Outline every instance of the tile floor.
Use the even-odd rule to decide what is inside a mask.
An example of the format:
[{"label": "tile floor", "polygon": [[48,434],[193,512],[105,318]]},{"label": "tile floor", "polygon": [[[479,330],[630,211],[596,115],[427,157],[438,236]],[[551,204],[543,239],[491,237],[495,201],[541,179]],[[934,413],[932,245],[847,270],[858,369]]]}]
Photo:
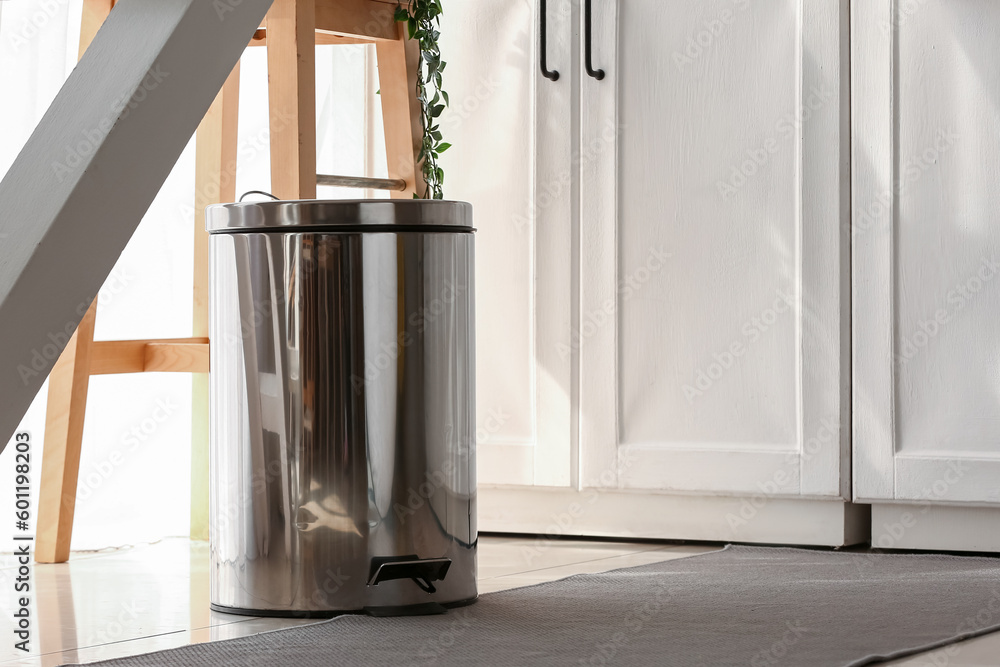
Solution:
[{"label": "tile floor", "polygon": [[[31,653],[27,655],[13,648],[8,630],[0,648],[0,665],[37,667],[103,660],[197,643],[240,637],[314,621],[241,617],[208,610],[208,545],[177,538],[150,545],[97,553],[74,553],[68,564],[33,567],[34,590]],[[560,579],[578,573],[592,573],[692,556],[721,548],[713,545],[675,545],[574,541],[541,542],[528,538],[485,536],[480,540],[479,565],[480,593],[485,593]],[[941,650],[891,663],[898,666],[986,667],[1000,665],[1000,633],[956,644],[948,654]],[[0,558],[0,618],[11,619],[15,602],[13,588],[16,567],[9,554]]]}]

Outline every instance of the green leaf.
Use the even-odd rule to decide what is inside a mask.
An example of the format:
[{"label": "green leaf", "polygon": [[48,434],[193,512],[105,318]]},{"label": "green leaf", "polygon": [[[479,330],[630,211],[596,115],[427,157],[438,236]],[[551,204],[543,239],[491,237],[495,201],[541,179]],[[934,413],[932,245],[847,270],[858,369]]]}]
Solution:
[{"label": "green leaf", "polygon": [[405,8],[399,0],[394,15],[397,21],[406,21],[409,38],[419,44],[419,56],[415,92],[421,107],[423,134],[418,160],[426,185],[422,198],[443,199],[444,170],[438,165],[438,157],[452,146],[445,142],[437,120],[450,103],[450,99],[442,84],[442,73],[448,64],[441,59],[441,50],[439,45],[441,18],[443,11],[443,0],[410,0]]}]

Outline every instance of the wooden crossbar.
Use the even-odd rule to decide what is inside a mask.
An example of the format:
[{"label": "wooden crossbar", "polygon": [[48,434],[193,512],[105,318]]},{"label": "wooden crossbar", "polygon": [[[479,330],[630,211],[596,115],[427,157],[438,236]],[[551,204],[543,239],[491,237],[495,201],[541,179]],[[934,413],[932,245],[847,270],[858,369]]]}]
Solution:
[{"label": "wooden crossbar", "polygon": [[344,37],[352,37],[368,39],[374,41],[397,41],[399,37],[397,25],[394,18],[395,2],[386,2],[382,0],[342,0],[336,3],[316,2],[315,23],[317,32]]},{"label": "wooden crossbar", "polygon": [[[376,43],[375,40],[369,38],[351,37],[316,31],[316,45],[359,45]],[[267,46],[267,32],[266,28],[260,28],[255,33],[248,46]]]},{"label": "wooden crossbar", "polygon": [[322,175],[317,175],[317,184],[323,186],[368,189],[374,189],[401,192],[406,191],[406,182],[401,179],[386,179],[361,177],[330,175]]},{"label": "wooden crossbar", "polygon": [[154,372],[205,373],[209,370],[209,338],[199,338],[119,341],[95,341],[91,349],[90,375],[100,375]]}]

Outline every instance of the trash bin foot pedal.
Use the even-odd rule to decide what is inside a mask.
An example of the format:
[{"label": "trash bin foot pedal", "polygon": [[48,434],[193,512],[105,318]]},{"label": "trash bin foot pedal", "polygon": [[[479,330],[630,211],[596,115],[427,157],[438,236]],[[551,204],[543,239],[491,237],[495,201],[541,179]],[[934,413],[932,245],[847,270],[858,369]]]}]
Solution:
[{"label": "trash bin foot pedal", "polygon": [[435,593],[436,589],[432,582],[445,579],[452,560],[448,558],[421,559],[415,555],[405,556],[381,557],[372,558],[369,575],[368,586],[375,586],[384,581],[404,579],[412,579],[421,589],[430,594]]}]

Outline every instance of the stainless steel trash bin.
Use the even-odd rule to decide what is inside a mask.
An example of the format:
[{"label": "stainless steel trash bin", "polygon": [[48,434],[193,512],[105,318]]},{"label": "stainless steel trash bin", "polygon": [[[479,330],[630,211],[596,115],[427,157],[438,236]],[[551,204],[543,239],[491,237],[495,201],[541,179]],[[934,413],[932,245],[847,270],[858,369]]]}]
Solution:
[{"label": "stainless steel trash bin", "polygon": [[476,599],[476,488],[475,449],[474,234],[471,205],[459,202],[367,200],[363,201],[295,201],[221,205],[208,208],[211,266],[211,604],[216,610],[250,614],[320,616],[361,609],[376,613],[432,612]]}]

